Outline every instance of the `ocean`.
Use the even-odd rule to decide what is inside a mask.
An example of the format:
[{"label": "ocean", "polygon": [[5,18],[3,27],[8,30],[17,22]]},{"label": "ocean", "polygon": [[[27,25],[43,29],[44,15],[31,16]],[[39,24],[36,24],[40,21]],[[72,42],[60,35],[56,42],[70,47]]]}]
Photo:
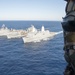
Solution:
[{"label": "ocean", "polygon": [[[58,34],[60,35],[56,35],[53,39],[47,41],[43,41],[36,43],[25,43],[24,45],[22,38],[16,39],[8,39],[5,37],[0,37],[0,75],[63,75],[63,73],[65,69],[66,65],[66,62],[64,58],[63,44],[64,46],[63,38],[63,34]],[[43,24],[45,28],[50,30],[51,31],[57,32],[62,30],[61,22],[59,21],[0,21],[0,27],[1,27],[3,23],[4,24],[9,28],[18,29],[26,29],[32,25],[33,25],[38,29],[40,29]]]}]

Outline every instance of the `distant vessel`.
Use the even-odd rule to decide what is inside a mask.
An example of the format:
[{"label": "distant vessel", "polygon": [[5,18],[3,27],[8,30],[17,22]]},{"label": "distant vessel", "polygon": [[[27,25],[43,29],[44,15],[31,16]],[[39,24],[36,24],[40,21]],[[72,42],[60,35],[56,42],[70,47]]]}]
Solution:
[{"label": "distant vessel", "polygon": [[9,30],[5,25],[4,23],[0,29],[0,36],[5,36],[10,32],[10,28]]},{"label": "distant vessel", "polygon": [[7,37],[8,39],[15,38],[20,38],[25,36],[25,38],[27,34],[33,32],[37,32],[37,31],[34,27],[33,25],[26,30],[14,30],[12,29],[9,33],[8,35],[7,33]]},{"label": "distant vessel", "polygon": [[25,30],[21,30],[11,29],[13,28],[9,29],[5,26],[5,25],[4,23],[0,29],[0,36],[5,36],[9,39],[14,38],[19,38],[23,37],[26,33],[26,31]]},{"label": "distant vessel", "polygon": [[30,26],[27,30],[21,30],[23,29],[18,30],[14,29],[9,29],[3,24],[1,28],[0,29],[0,36],[7,36],[8,39],[15,38],[22,38],[24,42],[24,43],[31,42],[39,42],[43,40],[47,40],[51,39],[56,35],[62,33],[62,31],[58,32],[50,32],[49,30],[45,30],[44,26],[41,27],[41,30],[36,29],[33,24],[32,26],[31,24],[31,28]]},{"label": "distant vessel", "polygon": [[20,38],[24,36],[25,36],[26,32],[25,30],[12,30],[9,32],[10,33],[6,35],[8,39],[15,38]]},{"label": "distant vessel", "polygon": [[28,35],[22,38],[24,42],[24,43],[31,42],[39,42],[43,40],[47,40],[51,38],[55,35],[56,35],[56,32],[50,32],[49,30],[45,30],[44,26],[43,25],[40,31],[38,31],[33,25],[31,28],[32,31],[27,34]]}]

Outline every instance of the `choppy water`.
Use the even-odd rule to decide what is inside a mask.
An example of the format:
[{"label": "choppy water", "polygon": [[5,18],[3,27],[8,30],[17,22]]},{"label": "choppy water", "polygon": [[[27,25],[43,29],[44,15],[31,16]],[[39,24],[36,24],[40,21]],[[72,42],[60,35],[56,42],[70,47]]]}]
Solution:
[{"label": "choppy water", "polygon": [[[9,40],[5,37],[0,37],[0,75],[63,75],[63,72],[65,68],[66,64],[65,60],[64,59],[63,43],[63,34],[60,34],[56,36],[52,39],[47,41],[43,41],[39,43],[30,43],[24,44],[22,39],[21,38],[19,39],[13,39]],[[3,24],[7,24],[5,25],[9,28],[21,29],[25,29],[29,27],[30,27],[31,24],[35,24],[33,25],[37,28],[41,28],[42,24],[43,25],[51,31],[60,31],[62,30],[61,26],[61,22],[57,22],[51,21],[53,22],[45,21],[0,21],[0,27]]]}]

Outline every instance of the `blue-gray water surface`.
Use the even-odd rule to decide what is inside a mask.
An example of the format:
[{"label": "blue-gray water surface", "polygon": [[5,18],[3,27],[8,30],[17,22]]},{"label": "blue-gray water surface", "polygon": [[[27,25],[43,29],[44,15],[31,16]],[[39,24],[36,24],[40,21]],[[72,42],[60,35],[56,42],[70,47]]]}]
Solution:
[{"label": "blue-gray water surface", "polygon": [[[60,35],[56,35],[53,39],[47,41],[43,41],[39,43],[28,43],[24,44],[22,39],[21,38],[17,39],[8,39],[5,37],[0,37],[0,75],[63,75],[64,70],[66,66],[66,63],[64,58],[63,43],[63,34],[58,34]],[[56,21],[0,21],[0,27],[1,27],[3,23],[4,24],[9,28],[20,29],[26,29],[31,26],[32,23],[36,28],[40,29],[43,24],[46,27],[44,28],[50,29],[48,30],[57,32],[62,30],[61,23],[62,22]]]}]

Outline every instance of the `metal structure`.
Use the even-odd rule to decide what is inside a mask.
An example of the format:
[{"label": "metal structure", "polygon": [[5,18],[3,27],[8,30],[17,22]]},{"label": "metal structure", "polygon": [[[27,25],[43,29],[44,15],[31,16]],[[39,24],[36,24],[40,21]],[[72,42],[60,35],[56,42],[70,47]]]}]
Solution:
[{"label": "metal structure", "polygon": [[65,12],[66,10],[66,15],[63,19],[62,25],[64,38],[64,47],[65,55],[64,53],[65,60],[66,60],[68,64],[65,70],[64,75],[75,75],[75,0],[64,0],[67,2]]}]

